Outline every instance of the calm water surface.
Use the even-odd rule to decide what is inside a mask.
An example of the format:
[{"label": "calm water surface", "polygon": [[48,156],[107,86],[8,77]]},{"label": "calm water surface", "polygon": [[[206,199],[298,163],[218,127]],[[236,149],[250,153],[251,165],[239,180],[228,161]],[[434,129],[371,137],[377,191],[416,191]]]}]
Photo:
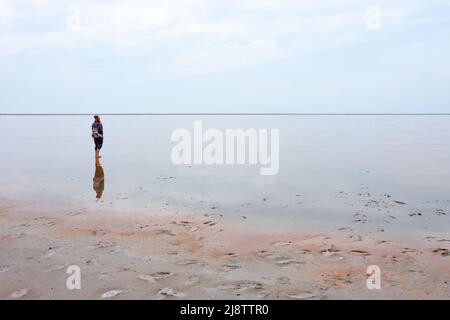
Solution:
[{"label": "calm water surface", "polygon": [[[1,202],[32,208],[56,205],[68,210],[102,208],[110,211],[112,215],[130,211],[202,214],[213,212],[229,216],[254,218],[275,225],[322,227],[334,228],[351,224],[371,232],[423,231],[450,234],[450,117],[440,116],[109,116],[103,117],[105,136],[101,173],[95,167],[93,144],[90,134],[91,116],[0,116],[0,197]],[[170,140],[172,130],[179,128],[193,129],[193,120],[202,120],[204,128],[280,128],[280,170],[276,176],[259,176],[259,166],[238,165],[226,166],[175,166],[170,160],[170,151],[174,144]],[[103,190],[101,199],[96,198],[99,188]]]}]

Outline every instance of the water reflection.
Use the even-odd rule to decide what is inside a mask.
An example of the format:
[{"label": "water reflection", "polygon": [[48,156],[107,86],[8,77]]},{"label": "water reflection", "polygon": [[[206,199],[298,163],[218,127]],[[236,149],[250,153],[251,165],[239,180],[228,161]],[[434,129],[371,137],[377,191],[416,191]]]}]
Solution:
[{"label": "water reflection", "polygon": [[96,194],[96,199],[99,200],[101,199],[103,194],[104,188],[104,171],[99,158],[96,158],[95,163],[95,172],[93,180],[93,189],[95,190]]},{"label": "water reflection", "polygon": [[[14,157],[0,156],[0,208],[7,201],[33,205],[32,210],[45,210],[51,206],[72,209],[97,207],[93,197],[93,188],[103,211],[123,213],[164,212],[186,214],[202,214],[214,210],[222,214],[260,218],[279,226],[287,224],[293,227],[326,223],[332,228],[339,228],[347,221],[359,220],[352,216],[362,211],[368,219],[383,222],[398,213],[398,222],[388,224],[397,230],[415,230],[421,228],[449,230],[450,224],[440,210],[450,211],[450,138],[450,117],[407,117],[279,116],[275,117],[213,116],[142,117],[128,116],[110,116],[105,119],[111,129],[107,161],[108,175],[108,191],[104,195],[104,158],[99,159],[101,164],[94,161],[95,176],[92,167],[91,140],[85,135],[86,120],[85,116],[55,117],[34,116],[0,117],[0,145],[3,150],[14,150]],[[257,168],[253,166],[214,165],[210,166],[176,166],[170,161],[173,144],[170,139],[174,129],[192,127],[195,120],[203,120],[206,128],[280,128],[280,172],[274,177],[260,176]],[[429,211],[429,219],[420,219],[408,214]],[[396,204],[393,200],[401,201],[408,205]],[[395,207],[385,208],[387,202]],[[54,131],[62,132],[55,137]],[[391,211],[382,215],[384,209]]]}]

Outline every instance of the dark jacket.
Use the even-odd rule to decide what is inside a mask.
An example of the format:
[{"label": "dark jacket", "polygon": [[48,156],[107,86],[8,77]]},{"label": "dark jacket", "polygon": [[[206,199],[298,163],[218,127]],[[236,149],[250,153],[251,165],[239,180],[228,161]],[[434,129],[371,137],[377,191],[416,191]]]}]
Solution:
[{"label": "dark jacket", "polygon": [[103,126],[101,122],[94,122],[92,125],[92,129],[93,137],[96,138],[103,138]]}]

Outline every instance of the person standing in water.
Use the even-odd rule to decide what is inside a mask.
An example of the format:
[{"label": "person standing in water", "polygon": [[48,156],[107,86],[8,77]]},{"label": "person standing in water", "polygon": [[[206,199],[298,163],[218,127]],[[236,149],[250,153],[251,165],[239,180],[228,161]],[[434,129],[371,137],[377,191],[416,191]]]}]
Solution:
[{"label": "person standing in water", "polygon": [[100,158],[100,151],[102,147],[103,143],[103,125],[102,125],[100,117],[97,115],[94,116],[95,121],[92,125],[92,138],[94,139],[95,147],[95,155],[96,159]]}]

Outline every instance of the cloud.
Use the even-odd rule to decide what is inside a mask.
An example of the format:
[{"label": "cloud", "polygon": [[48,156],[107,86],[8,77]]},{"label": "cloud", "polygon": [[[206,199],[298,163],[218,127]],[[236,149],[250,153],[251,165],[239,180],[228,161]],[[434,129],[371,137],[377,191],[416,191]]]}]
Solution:
[{"label": "cloud", "polygon": [[[349,39],[357,40],[357,36],[349,37],[349,33],[354,35],[366,32],[365,27],[365,7],[360,5],[354,0],[341,1],[339,5],[332,1],[318,1],[310,2],[290,0],[234,0],[226,1],[191,0],[111,1],[78,1],[79,10],[69,10],[75,6],[72,1],[49,0],[15,1],[1,0],[4,20],[14,24],[14,31],[5,31],[0,42],[3,49],[2,55],[14,55],[25,52],[40,52],[64,49],[83,50],[98,46],[103,46],[114,52],[133,55],[137,52],[154,55],[156,50],[164,50],[173,57],[175,64],[182,67],[184,72],[198,68],[188,68],[189,62],[197,66],[202,59],[208,66],[204,70],[219,71],[224,70],[217,61],[227,58],[233,60],[228,64],[234,68],[245,67],[281,59],[289,55],[280,52],[295,54],[299,47],[301,51],[334,45],[342,45],[348,43]],[[74,20],[79,22],[79,28],[68,28]],[[12,12],[21,12],[12,20]],[[79,13],[79,17],[72,16]],[[324,7],[329,8],[322,12]]]},{"label": "cloud", "polygon": [[0,0],[0,31],[4,30],[9,27],[9,26],[13,19],[17,16],[17,12],[11,7],[9,2],[5,0]]},{"label": "cloud", "polygon": [[194,75],[207,74],[216,72],[231,71],[235,69],[244,68],[267,63],[284,58],[286,55],[276,44],[263,40],[256,40],[249,43],[239,44],[226,44],[210,47],[206,50],[193,50],[187,53],[183,53],[176,58],[176,69],[180,74]]},{"label": "cloud", "polygon": [[[332,49],[349,46],[367,39],[366,16],[366,5],[356,0],[332,1],[328,0],[308,1],[286,0],[231,0],[227,1],[199,0],[138,0],[131,2],[115,0],[80,0],[75,2],[66,0],[0,0],[0,46],[0,56],[4,59],[37,54],[48,57],[70,53],[71,64],[76,64],[77,57],[96,56],[100,51],[104,55],[117,55],[130,58],[147,57],[149,61],[158,60],[159,70],[179,75],[200,75],[254,67],[294,57],[301,63],[305,56]],[[393,6],[391,1],[379,0],[383,15],[383,24],[405,27],[420,7],[421,1],[398,2],[398,6]],[[80,68],[86,67],[79,60]]]},{"label": "cloud", "polygon": [[[450,29],[447,15],[449,5],[439,0],[323,0],[311,1],[287,0],[0,0],[0,92],[2,108],[32,108],[41,105],[49,109],[68,108],[75,112],[103,105],[105,109],[120,111],[123,105],[148,106],[183,111],[186,105],[205,111],[214,103],[214,111],[229,112],[231,105],[237,111],[273,111],[275,107],[288,111],[289,106],[296,111],[318,107],[320,111],[373,109],[383,106],[385,110],[428,104],[427,97],[435,97],[434,105],[448,106],[449,62],[450,47],[444,40]],[[373,3],[381,8],[381,30],[374,31],[367,28],[367,7]]]}]

